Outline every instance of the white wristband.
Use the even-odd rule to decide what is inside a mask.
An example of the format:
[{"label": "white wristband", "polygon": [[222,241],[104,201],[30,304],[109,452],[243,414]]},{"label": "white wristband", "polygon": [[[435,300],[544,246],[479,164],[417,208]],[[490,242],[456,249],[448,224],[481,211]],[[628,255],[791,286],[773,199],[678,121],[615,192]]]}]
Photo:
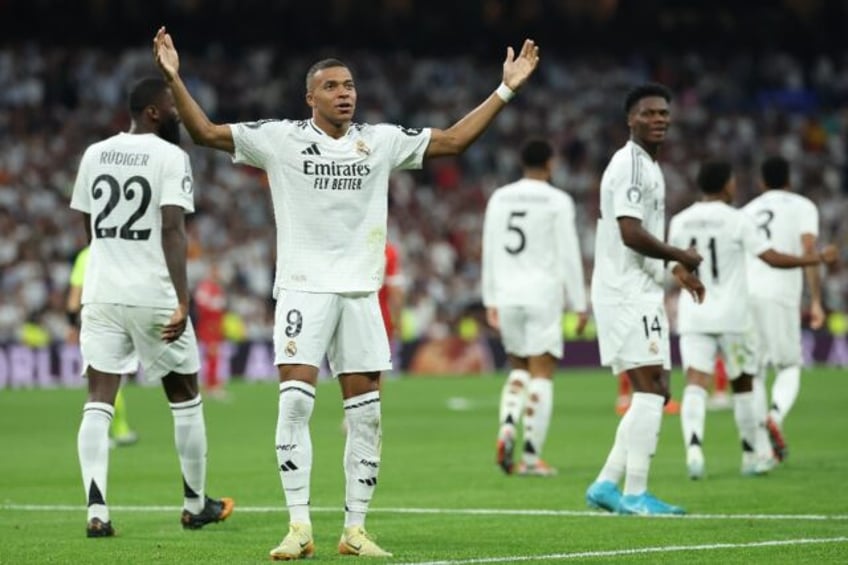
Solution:
[{"label": "white wristband", "polygon": [[516,93],[504,83],[502,82],[496,89],[495,93],[502,101],[506,103],[510,101],[514,97]]}]

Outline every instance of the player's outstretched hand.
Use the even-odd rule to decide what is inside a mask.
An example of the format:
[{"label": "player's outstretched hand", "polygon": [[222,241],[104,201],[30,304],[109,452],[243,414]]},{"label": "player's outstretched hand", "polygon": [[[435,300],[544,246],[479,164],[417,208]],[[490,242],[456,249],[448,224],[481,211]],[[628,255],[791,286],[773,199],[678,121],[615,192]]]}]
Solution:
[{"label": "player's outstretched hand", "polygon": [[821,259],[824,263],[829,265],[834,263],[838,260],[839,256],[839,251],[837,246],[833,244],[827,244],[819,253]]},{"label": "player's outstretched hand", "polygon": [[161,339],[167,343],[175,342],[182,335],[186,328],[188,317],[187,310],[188,309],[179,304],[172,314],[167,325],[164,326],[161,332]]},{"label": "player's outstretched hand", "polygon": [[705,296],[705,288],[703,284],[696,274],[690,271],[683,266],[679,265],[672,271],[678,283],[683,288],[688,291],[696,303],[702,303]]},{"label": "player's outstretched hand", "polygon": [[156,35],[153,40],[153,53],[156,63],[167,80],[170,81],[174,79],[178,73],[179,69],[179,57],[174,45],[172,38],[164,26],[159,28]]},{"label": "player's outstretched hand", "polygon": [[533,40],[526,39],[517,58],[512,47],[507,47],[507,55],[503,65],[503,83],[513,91],[518,91],[537,67],[539,60],[539,48]]}]

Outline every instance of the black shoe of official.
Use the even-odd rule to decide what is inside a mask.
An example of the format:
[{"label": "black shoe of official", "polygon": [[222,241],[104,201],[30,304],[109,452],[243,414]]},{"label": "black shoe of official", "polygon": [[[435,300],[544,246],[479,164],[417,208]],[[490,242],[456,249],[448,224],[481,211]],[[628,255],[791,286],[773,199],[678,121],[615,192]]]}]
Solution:
[{"label": "black shoe of official", "polygon": [[86,534],[88,538],[113,537],[117,534],[116,533],[110,521],[104,522],[98,518],[93,518],[87,523]]},{"label": "black shoe of official", "polygon": [[225,496],[218,500],[212,499],[207,496],[205,499],[205,505],[202,511],[198,514],[194,514],[184,509],[181,515],[181,523],[184,529],[199,529],[208,524],[223,521],[231,514],[234,508],[234,500]]}]

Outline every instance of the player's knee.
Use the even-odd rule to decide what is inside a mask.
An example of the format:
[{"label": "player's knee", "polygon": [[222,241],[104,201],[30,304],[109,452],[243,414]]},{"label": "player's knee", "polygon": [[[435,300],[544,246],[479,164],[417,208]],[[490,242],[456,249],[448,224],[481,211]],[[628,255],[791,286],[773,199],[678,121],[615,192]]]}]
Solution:
[{"label": "player's knee", "polygon": [[171,373],[162,378],[162,384],[169,402],[174,403],[186,402],[197,397],[199,393],[196,374],[188,375]]},{"label": "player's knee", "polygon": [[730,381],[731,391],[736,394],[751,392],[753,389],[753,375],[744,373],[738,377]]},{"label": "player's knee", "polygon": [[308,421],[311,415],[314,405],[314,397],[308,395],[304,392],[299,390],[293,390],[287,391],[283,390],[280,395],[279,410],[279,417],[285,421],[300,423]]}]

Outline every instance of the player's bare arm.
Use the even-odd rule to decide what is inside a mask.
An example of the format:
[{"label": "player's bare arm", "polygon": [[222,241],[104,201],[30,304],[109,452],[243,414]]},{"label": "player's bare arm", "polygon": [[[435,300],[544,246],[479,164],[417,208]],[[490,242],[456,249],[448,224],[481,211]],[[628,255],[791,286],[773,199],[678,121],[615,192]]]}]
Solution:
[{"label": "player's bare arm", "polygon": [[166,31],[165,27],[161,27],[153,40],[153,52],[154,58],[164,78],[168,83],[173,93],[180,117],[187,130],[196,144],[218,149],[232,154],[236,150],[229,125],[214,124],[189,93],[179,74],[179,57],[171,36]]},{"label": "player's bare arm", "polygon": [[623,243],[629,248],[645,256],[672,262],[680,263],[690,271],[694,271],[703,260],[694,248],[684,250],[667,244],[654,236],[643,227],[640,220],[632,217],[622,216],[617,219]]},{"label": "player's bare arm", "polygon": [[[446,130],[432,129],[430,143],[424,156],[428,157],[459,155],[478,138],[507,103],[499,94],[495,91],[482,103]],[[517,57],[512,47],[507,47],[507,54],[503,64],[503,84],[513,93],[519,90],[535,70],[539,61],[539,48],[533,40],[526,39]]]},{"label": "player's bare arm", "polygon": [[185,330],[187,323],[189,303],[187,276],[187,238],[185,229],[184,210],[178,206],[167,205],[161,208],[162,218],[162,246],[168,271],[177,296],[178,304],[169,321],[162,329],[161,336],[163,341],[172,342],[178,339]]},{"label": "player's bare arm", "polygon": [[805,250],[805,254],[800,256],[787,254],[771,249],[766,250],[758,256],[759,258],[772,267],[779,269],[788,269],[802,267],[809,267],[816,266],[822,263],[831,264],[836,260],[838,253],[838,249],[833,245],[827,245],[819,252],[814,248],[810,251]]},{"label": "player's bare arm", "polygon": [[[826,319],[821,297],[821,280],[819,270],[817,266],[811,266],[804,269],[808,289],[810,296],[810,327],[813,329],[819,329],[823,326]],[[816,252],[817,242],[816,236],[811,233],[803,233],[801,237],[803,250],[805,254],[810,254]]]}]

